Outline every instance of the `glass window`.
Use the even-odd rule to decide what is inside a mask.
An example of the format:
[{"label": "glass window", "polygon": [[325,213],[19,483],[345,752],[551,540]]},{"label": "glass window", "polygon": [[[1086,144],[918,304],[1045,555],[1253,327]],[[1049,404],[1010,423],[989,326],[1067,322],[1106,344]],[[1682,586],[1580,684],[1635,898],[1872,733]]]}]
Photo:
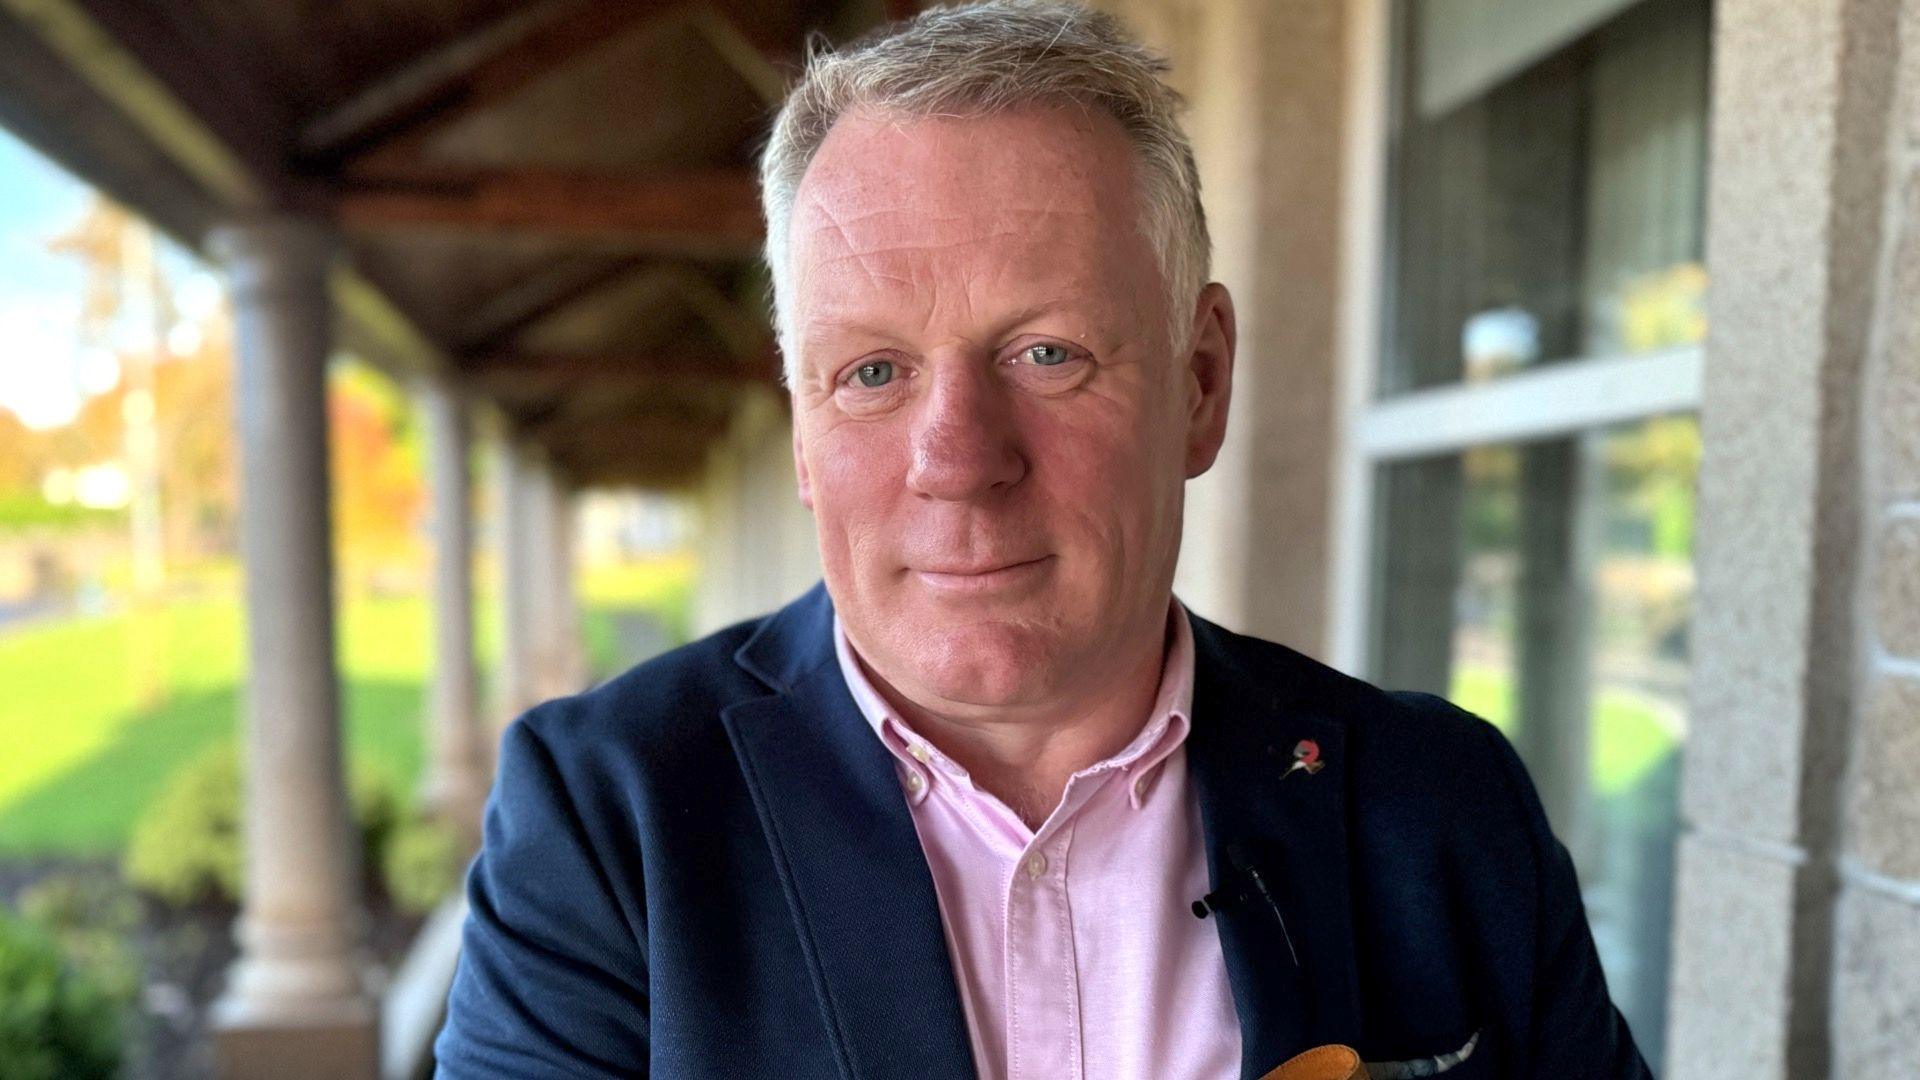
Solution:
[{"label": "glass window", "polygon": [[[1706,326],[1703,218],[1711,10],[1708,0],[1411,0],[1393,5],[1397,86],[1390,129],[1378,411],[1405,422],[1453,424],[1410,459],[1372,448],[1373,499],[1365,667],[1381,685],[1440,693],[1501,726],[1526,760],[1556,833],[1572,851],[1611,992],[1655,1069],[1662,1059],[1680,751],[1686,730],[1687,636],[1693,591],[1690,547],[1699,440],[1695,417],[1610,411],[1604,427],[1567,394],[1502,395],[1492,383],[1552,364],[1576,385],[1600,386],[1623,358],[1650,355],[1650,370],[1696,374]],[[1514,443],[1504,431],[1556,432],[1553,437]]]},{"label": "glass window", "polygon": [[1400,104],[1390,156],[1389,275],[1381,391],[1388,395],[1458,382],[1474,382],[1569,359],[1629,354],[1697,344],[1704,336],[1703,214],[1709,18],[1707,0],[1555,0],[1414,0],[1399,9]]},{"label": "glass window", "polygon": [[1664,417],[1566,438],[1492,447],[1381,466],[1378,509],[1379,609],[1374,623],[1377,676],[1385,685],[1438,692],[1501,727],[1526,760],[1556,833],[1573,853],[1611,991],[1650,1060],[1658,1060],[1664,1021],[1673,842],[1677,830],[1679,749],[1685,734],[1688,624],[1693,590],[1691,535],[1699,441],[1693,417]]}]

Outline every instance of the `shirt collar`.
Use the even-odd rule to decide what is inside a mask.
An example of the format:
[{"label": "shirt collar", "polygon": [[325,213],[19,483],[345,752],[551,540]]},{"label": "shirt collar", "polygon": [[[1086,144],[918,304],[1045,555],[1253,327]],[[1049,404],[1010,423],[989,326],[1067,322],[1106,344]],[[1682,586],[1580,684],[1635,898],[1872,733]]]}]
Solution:
[{"label": "shirt collar", "polygon": [[[1131,807],[1140,808],[1159,765],[1182,745],[1190,729],[1195,667],[1195,650],[1188,613],[1177,598],[1171,598],[1168,617],[1171,631],[1155,703],[1137,735],[1119,752],[1074,774],[1080,776],[1116,769],[1135,778],[1127,789]],[[908,799],[915,806],[926,798],[934,779],[933,770],[971,790],[974,785],[967,771],[918,734],[890,707],[868,679],[836,612],[833,617],[833,636],[836,657],[852,698],[876,735],[908,773]]]}]

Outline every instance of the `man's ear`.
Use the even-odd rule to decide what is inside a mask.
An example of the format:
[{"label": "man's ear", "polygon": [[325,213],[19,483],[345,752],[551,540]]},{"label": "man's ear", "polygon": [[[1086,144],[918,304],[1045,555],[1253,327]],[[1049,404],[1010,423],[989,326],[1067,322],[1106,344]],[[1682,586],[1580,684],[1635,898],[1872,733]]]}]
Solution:
[{"label": "man's ear", "polygon": [[1215,281],[1203,287],[1196,303],[1189,351],[1180,358],[1185,364],[1189,401],[1186,477],[1193,478],[1207,471],[1214,462],[1224,441],[1230,403],[1236,342],[1236,325],[1232,299],[1225,286]]},{"label": "man's ear", "polygon": [[797,483],[797,493],[799,500],[809,511],[813,510],[813,501],[810,483],[810,477],[804,454],[799,420],[796,414],[792,419],[792,441],[794,461]]}]

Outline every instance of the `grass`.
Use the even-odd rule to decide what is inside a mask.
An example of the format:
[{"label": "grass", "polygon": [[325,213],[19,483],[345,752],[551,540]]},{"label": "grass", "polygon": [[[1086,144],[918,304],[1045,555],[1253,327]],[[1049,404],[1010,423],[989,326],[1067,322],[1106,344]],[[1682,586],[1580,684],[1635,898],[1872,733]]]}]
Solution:
[{"label": "grass", "polygon": [[[236,737],[243,647],[242,612],[236,599],[178,601],[159,608],[36,624],[0,635],[0,856],[111,854],[120,850],[140,813],[172,772],[210,745]],[[345,740],[352,769],[381,768],[410,785],[419,776],[424,750],[421,718],[430,642],[429,606],[424,596],[349,598],[342,606],[337,634]],[[657,612],[674,639],[684,635],[691,566],[677,559],[583,576],[584,634],[596,674],[626,667],[615,625],[621,613],[642,607]],[[477,631],[482,668],[490,667],[498,646],[497,606],[481,598]]]},{"label": "grass", "polygon": [[[1677,740],[1660,716],[1659,706],[1640,695],[1615,688],[1603,688],[1596,697],[1594,722],[1590,732],[1590,768],[1595,792],[1602,797],[1630,791],[1679,748]],[[1510,737],[1515,736],[1512,679],[1508,673],[1492,667],[1466,666],[1455,670],[1450,696],[1456,704],[1488,720]]]}]

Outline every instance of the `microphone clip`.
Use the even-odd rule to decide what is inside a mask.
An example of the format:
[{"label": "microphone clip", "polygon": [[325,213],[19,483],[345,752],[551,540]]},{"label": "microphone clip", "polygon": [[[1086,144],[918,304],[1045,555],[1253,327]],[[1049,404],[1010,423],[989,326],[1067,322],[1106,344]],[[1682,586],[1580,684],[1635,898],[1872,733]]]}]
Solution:
[{"label": "microphone clip", "polygon": [[1207,894],[1192,903],[1193,914],[1203,920],[1213,913],[1225,911],[1246,903],[1257,896],[1272,913],[1279,927],[1295,967],[1300,967],[1300,961],[1283,912],[1263,870],[1258,866],[1243,843],[1236,841],[1227,844],[1227,854],[1239,880]]}]

